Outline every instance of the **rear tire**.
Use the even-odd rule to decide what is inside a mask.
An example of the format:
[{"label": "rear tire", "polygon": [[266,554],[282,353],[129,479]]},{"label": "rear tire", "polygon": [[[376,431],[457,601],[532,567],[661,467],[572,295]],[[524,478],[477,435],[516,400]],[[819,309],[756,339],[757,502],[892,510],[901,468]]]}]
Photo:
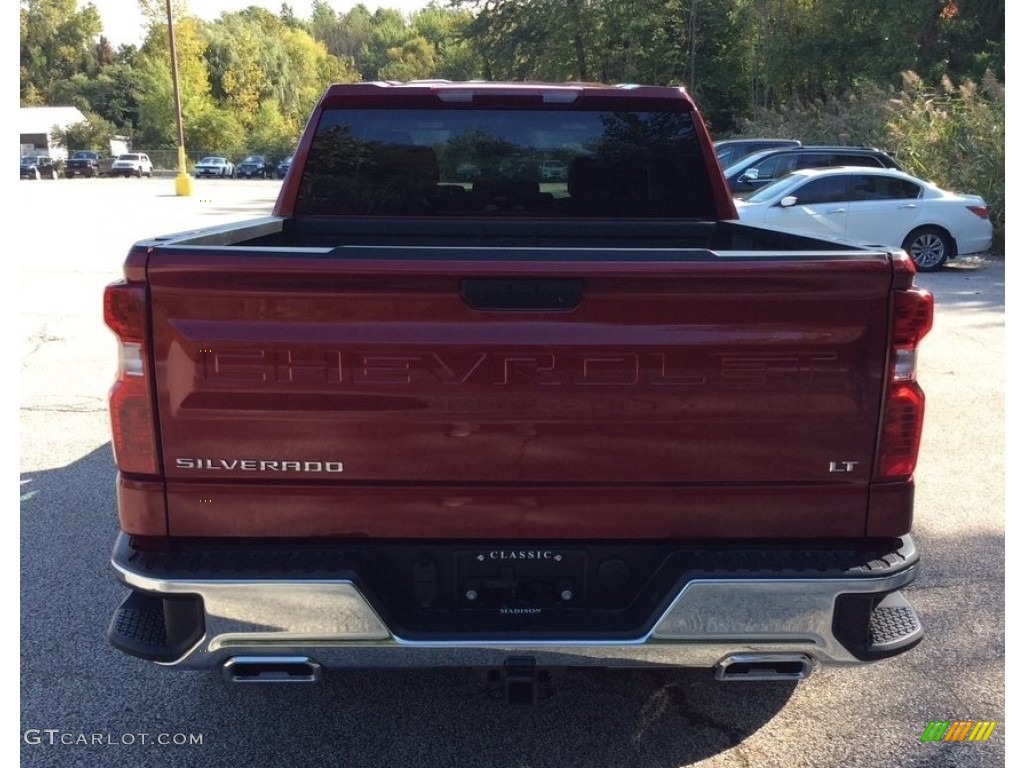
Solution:
[{"label": "rear tire", "polygon": [[939,270],[954,254],[953,240],[947,232],[937,227],[922,227],[911,232],[903,242],[903,248],[911,258],[919,272],[930,272]]}]

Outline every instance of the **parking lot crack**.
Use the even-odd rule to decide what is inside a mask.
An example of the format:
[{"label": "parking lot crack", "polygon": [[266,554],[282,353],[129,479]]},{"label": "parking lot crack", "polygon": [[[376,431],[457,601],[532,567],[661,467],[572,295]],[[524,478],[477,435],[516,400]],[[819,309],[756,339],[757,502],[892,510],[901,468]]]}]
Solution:
[{"label": "parking lot crack", "polygon": [[23,356],[21,366],[23,370],[28,367],[29,360],[46,344],[55,342],[64,341],[63,337],[57,336],[47,333],[45,329],[30,337],[29,341],[31,345],[27,353]]},{"label": "parking lot crack", "polygon": [[107,411],[107,404],[105,398],[87,395],[54,394],[56,395],[42,395],[32,399],[34,401],[20,405],[21,412],[60,413],[98,413]]}]

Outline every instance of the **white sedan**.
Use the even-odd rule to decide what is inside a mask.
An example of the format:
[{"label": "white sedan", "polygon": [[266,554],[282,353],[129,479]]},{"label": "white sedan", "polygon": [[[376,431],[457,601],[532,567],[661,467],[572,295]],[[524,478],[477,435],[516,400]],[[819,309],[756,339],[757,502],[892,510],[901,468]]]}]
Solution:
[{"label": "white sedan", "polygon": [[896,170],[859,167],[798,170],[765,187],[746,200],[735,200],[740,219],[746,223],[854,243],[902,248],[910,255],[919,271],[935,271],[955,256],[986,251],[992,243],[992,228],[986,203],[981,197],[945,191],[930,183]]}]

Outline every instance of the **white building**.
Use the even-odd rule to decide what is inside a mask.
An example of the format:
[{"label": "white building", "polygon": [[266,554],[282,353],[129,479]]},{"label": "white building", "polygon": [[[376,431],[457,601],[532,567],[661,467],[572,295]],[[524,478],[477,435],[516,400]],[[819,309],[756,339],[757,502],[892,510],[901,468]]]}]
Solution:
[{"label": "white building", "polygon": [[32,152],[45,152],[55,159],[66,160],[67,154],[66,148],[56,146],[53,139],[53,128],[65,129],[71,125],[85,121],[85,116],[78,108],[70,106],[47,106],[43,107],[21,107],[19,112],[20,156]]}]

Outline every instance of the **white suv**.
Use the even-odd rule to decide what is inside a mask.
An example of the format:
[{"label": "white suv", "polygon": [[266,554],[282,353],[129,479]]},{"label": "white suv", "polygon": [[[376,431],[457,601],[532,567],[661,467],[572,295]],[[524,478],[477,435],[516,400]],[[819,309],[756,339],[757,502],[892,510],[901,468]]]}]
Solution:
[{"label": "white suv", "polygon": [[117,158],[112,164],[110,170],[110,176],[133,176],[140,177],[144,176],[151,177],[153,172],[153,165],[148,156],[143,153],[129,153],[120,155]]},{"label": "white suv", "polygon": [[544,160],[541,166],[541,174],[544,181],[554,180],[563,181],[568,178],[568,168],[565,163],[559,160]]}]

